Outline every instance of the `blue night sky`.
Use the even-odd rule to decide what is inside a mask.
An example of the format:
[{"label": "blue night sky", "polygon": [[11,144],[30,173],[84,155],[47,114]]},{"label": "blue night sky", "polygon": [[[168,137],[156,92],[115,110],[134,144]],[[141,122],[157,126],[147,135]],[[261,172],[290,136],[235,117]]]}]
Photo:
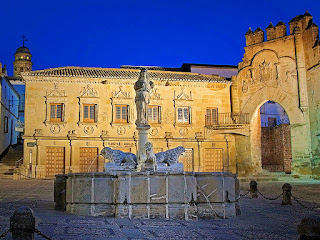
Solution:
[{"label": "blue night sky", "polygon": [[107,0],[75,1],[62,0],[50,1],[40,1],[30,0],[26,1],[9,0],[1,2],[0,61],[8,66],[8,72],[11,76],[15,50],[22,45],[21,35],[25,34],[29,40],[26,44],[33,56],[33,70],[65,66],[102,67],[119,67],[123,65],[150,65],[172,67],[179,67],[184,63],[223,64],[235,65],[241,61],[244,52],[245,40],[244,35],[250,26],[254,30],[258,27],[265,29],[271,21],[275,26],[280,19],[287,24],[294,17],[307,11],[314,16],[314,22],[320,25],[320,0],[286,1],[275,0],[247,1],[205,1],[201,0],[193,1],[184,0],[174,1],[161,0],[137,1],[132,0],[112,1]]}]

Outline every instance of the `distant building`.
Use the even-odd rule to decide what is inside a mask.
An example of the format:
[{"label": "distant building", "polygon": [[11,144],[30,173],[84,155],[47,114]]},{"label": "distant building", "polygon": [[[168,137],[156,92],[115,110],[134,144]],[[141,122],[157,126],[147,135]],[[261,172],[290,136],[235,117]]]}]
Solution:
[{"label": "distant building", "polygon": [[25,46],[23,41],[23,46],[19,47],[16,51],[14,55],[14,67],[13,71],[14,73],[13,77],[8,77],[11,83],[19,94],[20,94],[19,111],[19,118],[20,122],[24,123],[24,119],[25,99],[25,84],[22,79],[21,77],[21,73],[25,72],[32,71],[32,66],[33,64],[31,58],[32,56],[29,49]]},{"label": "distant building", "polygon": [[290,124],[289,119],[287,114],[281,105],[277,103],[272,101],[269,101],[265,103],[265,104],[261,106],[260,110],[261,126],[264,127],[271,127],[283,124]]},{"label": "distant building", "polygon": [[184,63],[181,68],[184,71],[195,73],[210,75],[214,75],[224,77],[230,79],[231,79],[232,76],[236,76],[238,73],[238,67],[233,65],[218,65],[204,64]]},{"label": "distant building", "polygon": [[14,130],[17,124],[18,119],[18,115],[19,95],[18,93],[10,83],[7,77],[6,70],[0,62],[0,79],[1,83],[0,88],[0,92],[1,96],[0,97],[1,101],[0,110],[0,153],[1,154],[11,145],[17,144],[17,139],[20,133]]}]

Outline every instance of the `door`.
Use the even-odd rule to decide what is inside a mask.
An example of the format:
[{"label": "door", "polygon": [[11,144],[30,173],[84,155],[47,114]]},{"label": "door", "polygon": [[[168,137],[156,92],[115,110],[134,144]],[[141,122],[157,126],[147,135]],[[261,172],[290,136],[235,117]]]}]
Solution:
[{"label": "door", "polygon": [[204,166],[203,168],[205,172],[222,172],[223,170],[223,149],[221,148],[207,148],[209,149],[205,149]]},{"label": "door", "polygon": [[191,148],[186,148],[184,154],[179,156],[179,162],[183,163],[184,167],[184,171],[194,171],[193,164],[193,149]]},{"label": "door", "polygon": [[57,174],[64,174],[65,172],[65,154],[64,147],[46,147],[46,177],[53,177]]},{"label": "door", "polygon": [[80,150],[80,172],[98,172],[98,148],[92,147],[81,147]]}]

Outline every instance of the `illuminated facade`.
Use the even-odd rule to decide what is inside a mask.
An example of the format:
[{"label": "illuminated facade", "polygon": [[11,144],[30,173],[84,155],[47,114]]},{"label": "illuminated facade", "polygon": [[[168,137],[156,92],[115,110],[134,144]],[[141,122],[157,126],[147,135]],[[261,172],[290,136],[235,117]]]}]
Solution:
[{"label": "illuminated facade", "polygon": [[[149,138],[154,145],[155,151],[160,151],[179,146],[186,147],[186,153],[181,159],[184,163],[186,171],[230,171],[246,177],[261,172],[261,125],[259,108],[267,101],[277,102],[284,108],[290,120],[292,151],[292,170],[294,174],[313,175],[320,175],[319,166],[320,150],[318,140],[320,132],[318,106],[320,100],[317,92],[320,73],[320,47],[318,35],[318,28],[312,21],[312,16],[307,13],[290,20],[290,34],[286,35],[286,25],[281,22],[274,26],[270,25],[267,29],[267,41],[264,40],[264,32],[259,28],[253,33],[250,29],[246,35],[246,44],[243,62],[239,63],[237,76],[228,79],[212,75],[152,68],[148,70],[148,76],[155,84],[148,112],[148,116],[151,127]],[[53,176],[57,173],[103,171],[104,158],[96,157],[103,147],[107,146],[125,151],[136,153],[137,134],[135,128],[134,83],[139,75],[139,70],[130,67],[117,69],[101,68],[62,67],[28,72],[21,74],[26,83],[24,154],[24,161],[26,174],[30,162],[32,166],[32,175],[40,178]]]}]

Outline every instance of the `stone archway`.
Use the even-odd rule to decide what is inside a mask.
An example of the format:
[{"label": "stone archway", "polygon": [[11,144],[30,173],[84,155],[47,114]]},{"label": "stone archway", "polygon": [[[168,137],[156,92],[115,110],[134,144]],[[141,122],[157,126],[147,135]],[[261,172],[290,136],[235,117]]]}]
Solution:
[{"label": "stone archway", "polygon": [[249,114],[251,120],[250,125],[250,137],[249,141],[251,147],[250,158],[252,169],[253,167],[251,174],[259,173],[262,169],[261,162],[261,142],[258,140],[261,139],[260,118],[258,118],[258,113],[260,108],[266,101],[270,100],[279,103],[284,108],[288,115],[290,121],[291,129],[292,162],[292,168],[293,172],[303,174],[308,174],[309,164],[310,144],[309,125],[305,120],[305,113],[299,108],[297,98],[287,93],[282,88],[268,87],[263,87],[251,95],[243,105],[241,112]]},{"label": "stone archway", "polygon": [[290,122],[287,113],[282,106],[276,102],[272,101],[267,101],[259,109],[260,113],[261,139],[261,155],[262,169],[271,172],[284,172],[290,175],[291,171],[292,152],[291,143]]}]

